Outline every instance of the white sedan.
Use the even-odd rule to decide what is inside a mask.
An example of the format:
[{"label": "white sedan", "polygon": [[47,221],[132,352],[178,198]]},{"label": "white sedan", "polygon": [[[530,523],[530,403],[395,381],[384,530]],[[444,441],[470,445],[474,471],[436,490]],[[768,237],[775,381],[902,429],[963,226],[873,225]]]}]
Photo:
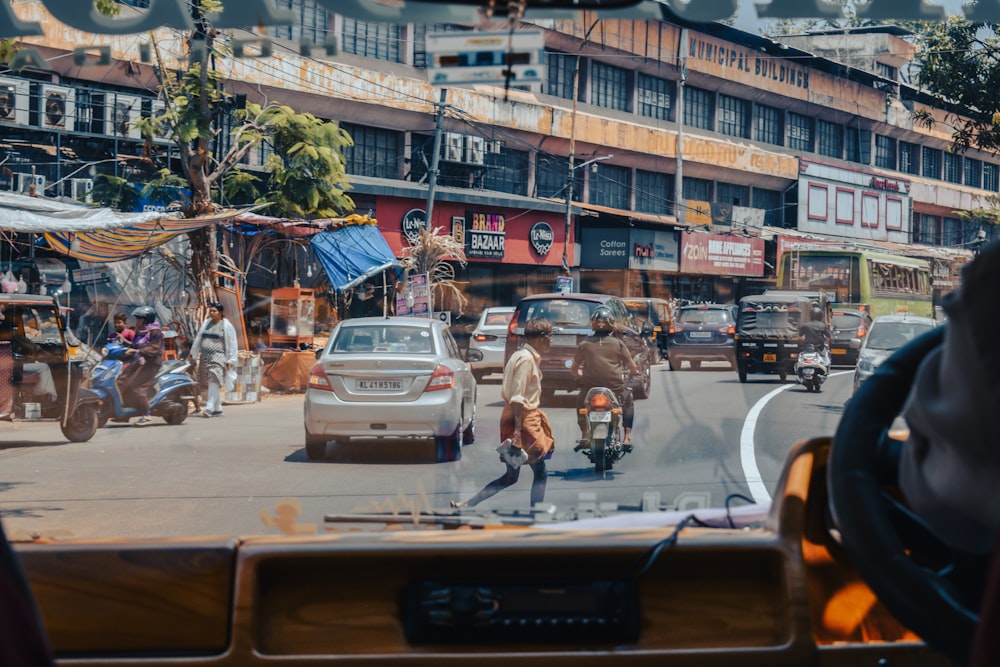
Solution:
[{"label": "white sedan", "polygon": [[304,418],[306,453],[311,460],[324,457],[328,441],[343,443],[350,439],[399,438],[434,438],[438,440],[439,460],[460,459],[462,445],[474,441],[476,412],[476,381],[468,362],[481,360],[481,352],[469,349],[464,356],[444,322],[413,317],[369,317],[342,321],[334,329],[327,344],[310,373],[304,404]]}]

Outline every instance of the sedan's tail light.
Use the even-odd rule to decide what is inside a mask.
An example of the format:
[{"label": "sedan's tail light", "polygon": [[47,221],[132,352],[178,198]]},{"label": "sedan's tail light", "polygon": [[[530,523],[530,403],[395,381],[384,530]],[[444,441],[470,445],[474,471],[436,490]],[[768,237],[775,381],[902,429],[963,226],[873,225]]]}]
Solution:
[{"label": "sedan's tail light", "polygon": [[453,388],[455,379],[454,373],[445,365],[442,364],[437,366],[429,381],[425,391],[430,391]]},{"label": "sedan's tail light", "polygon": [[475,334],[473,337],[475,341],[480,342],[484,342],[497,340],[497,336],[493,335],[483,334]]},{"label": "sedan's tail light", "polygon": [[314,389],[332,391],[332,388],[324,370],[322,364],[315,364],[310,372],[308,380],[308,387]]},{"label": "sedan's tail light", "polygon": [[736,332],[735,325],[724,326],[719,328],[719,332],[725,334],[731,335],[735,335]]}]

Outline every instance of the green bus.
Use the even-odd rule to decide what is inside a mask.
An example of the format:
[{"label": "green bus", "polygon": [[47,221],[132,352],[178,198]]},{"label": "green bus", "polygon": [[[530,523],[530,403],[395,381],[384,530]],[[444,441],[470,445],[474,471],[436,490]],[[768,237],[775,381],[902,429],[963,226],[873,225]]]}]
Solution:
[{"label": "green bus", "polygon": [[925,260],[864,249],[840,246],[813,245],[806,247],[785,249],[778,261],[777,288],[792,290],[823,290],[836,294],[836,306],[868,309],[872,317],[903,312],[925,317],[934,317],[930,263]]}]

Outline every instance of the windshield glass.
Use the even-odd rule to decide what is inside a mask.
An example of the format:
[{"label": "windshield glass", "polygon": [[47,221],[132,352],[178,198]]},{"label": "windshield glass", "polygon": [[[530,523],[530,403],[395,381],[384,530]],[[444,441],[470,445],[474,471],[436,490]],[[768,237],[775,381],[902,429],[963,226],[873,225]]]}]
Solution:
[{"label": "windshield glass", "polygon": [[867,348],[879,350],[894,350],[898,349],[914,338],[934,328],[932,324],[913,322],[898,322],[884,321],[873,323],[866,345]]},{"label": "windshield glass", "polygon": [[[325,516],[515,515],[532,525],[584,508],[607,514],[769,503],[792,443],[833,433],[853,389],[853,358],[832,369],[820,396],[806,394],[794,373],[800,324],[808,318],[809,295],[774,296],[782,257],[801,274],[783,289],[835,289],[843,307],[932,315],[958,283],[982,228],[944,203],[964,202],[977,211],[999,190],[1000,158],[984,149],[968,159],[945,150],[941,130],[911,122],[896,55],[863,31],[846,35],[879,71],[849,70],[801,35],[768,38],[724,24],[600,16],[565,10],[516,20],[436,13],[421,21],[422,1],[382,18],[368,4],[290,0],[273,4],[297,24],[212,28],[215,2],[194,33],[166,26],[132,36],[89,34],[46,11],[44,2],[26,3],[40,33],[12,39],[32,67],[0,75],[3,133],[19,140],[0,151],[0,211],[16,210],[0,220],[0,299],[7,321],[0,329],[0,516],[13,536],[112,538],[309,534],[386,528],[378,522],[325,521]],[[934,279],[933,294],[875,290],[868,261],[796,265],[795,249],[816,244],[863,245],[867,254],[919,256]],[[621,404],[631,403],[630,430],[621,425],[616,459],[603,462],[586,446],[579,403],[590,387],[610,386]],[[513,397],[546,415],[531,422],[531,435],[552,443],[523,464],[516,482],[465,506],[508,469],[496,449],[510,434]],[[508,62],[505,52],[442,53],[443,36],[473,44],[485,29],[502,32],[504,48],[530,36],[505,74],[489,63]],[[890,350],[893,331],[910,340],[929,326],[914,323],[872,328],[867,346]],[[221,39],[206,71],[191,67],[189,47],[205,34]],[[117,2],[124,21],[185,2]],[[28,295],[59,303],[68,318],[58,323],[52,307],[16,305]],[[606,303],[612,326],[595,334],[590,315]],[[733,332],[735,305],[777,303],[738,313],[742,330]],[[112,64],[88,62],[107,45]],[[426,527],[415,520],[393,524],[403,531]],[[147,40],[162,64],[139,53]]]},{"label": "windshield glass", "polygon": [[833,315],[831,319],[832,325],[834,329],[849,329],[856,328],[861,325],[862,320],[861,316],[857,314],[841,314],[839,315]]}]

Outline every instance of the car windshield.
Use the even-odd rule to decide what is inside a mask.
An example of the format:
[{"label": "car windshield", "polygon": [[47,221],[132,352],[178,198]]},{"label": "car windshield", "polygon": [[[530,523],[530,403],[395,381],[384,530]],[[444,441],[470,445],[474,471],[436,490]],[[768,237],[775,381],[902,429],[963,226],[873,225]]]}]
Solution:
[{"label": "car windshield", "polygon": [[537,318],[546,320],[554,326],[585,328],[590,328],[590,318],[593,311],[600,304],[595,301],[584,301],[568,299],[552,299],[526,303],[523,322]]},{"label": "car windshield", "polygon": [[865,344],[867,348],[875,350],[896,350],[915,338],[933,328],[933,324],[917,322],[898,322],[885,321],[874,323]]}]

